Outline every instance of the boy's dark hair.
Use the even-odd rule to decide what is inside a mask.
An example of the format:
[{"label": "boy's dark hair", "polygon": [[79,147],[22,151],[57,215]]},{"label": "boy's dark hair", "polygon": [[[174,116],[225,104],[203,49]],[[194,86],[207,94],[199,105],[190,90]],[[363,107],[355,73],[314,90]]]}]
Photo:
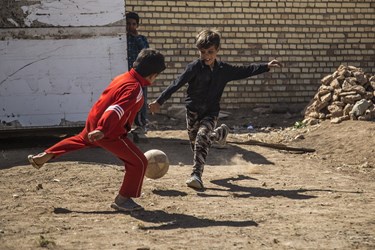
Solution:
[{"label": "boy's dark hair", "polygon": [[196,47],[199,49],[207,49],[212,46],[214,45],[216,49],[218,49],[220,45],[220,34],[218,30],[210,30],[208,29],[200,31],[196,37]]},{"label": "boy's dark hair", "polygon": [[164,55],[162,54],[158,51],[154,49],[148,48],[141,50],[133,64],[133,67],[141,76],[146,77],[150,75],[155,73],[159,74],[166,69]]},{"label": "boy's dark hair", "polygon": [[137,24],[139,24],[139,19],[140,21],[139,15],[135,12],[130,12],[126,13],[126,19],[130,18],[131,19],[135,19]]}]

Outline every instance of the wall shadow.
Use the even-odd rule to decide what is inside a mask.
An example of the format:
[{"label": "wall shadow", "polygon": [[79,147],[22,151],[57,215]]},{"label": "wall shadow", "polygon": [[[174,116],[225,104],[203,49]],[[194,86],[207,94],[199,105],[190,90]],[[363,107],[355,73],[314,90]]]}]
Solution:
[{"label": "wall shadow", "polygon": [[[51,146],[62,139],[55,136],[45,136],[41,137],[33,136],[21,137],[0,140],[0,170],[17,166],[28,165],[27,155],[32,154],[36,154]],[[147,143],[142,141],[136,145],[144,152],[151,149],[159,149],[165,152],[168,156],[171,165],[192,165],[193,161],[193,154],[187,140],[176,138],[166,138],[157,137],[153,138],[149,138]],[[249,151],[235,145],[230,145],[224,149],[211,148],[206,163],[208,165],[231,165],[231,159],[240,155],[246,161],[254,164],[273,165],[274,163],[270,161],[265,157],[255,152]],[[70,161],[75,161],[79,163],[100,164],[107,164],[123,166],[123,163],[109,152],[99,148],[88,148],[66,154],[58,158],[52,160],[48,163]]]}]

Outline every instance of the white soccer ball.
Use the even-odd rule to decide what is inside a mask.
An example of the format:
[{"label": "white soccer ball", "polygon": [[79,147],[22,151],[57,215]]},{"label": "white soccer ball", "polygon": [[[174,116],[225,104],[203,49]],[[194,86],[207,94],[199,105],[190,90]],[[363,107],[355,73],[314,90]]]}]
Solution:
[{"label": "white soccer ball", "polygon": [[145,176],[151,179],[157,179],[162,177],[168,172],[169,166],[169,160],[167,156],[163,151],[156,149],[152,149],[148,151],[144,153],[144,154],[148,161],[148,165],[145,174]]}]

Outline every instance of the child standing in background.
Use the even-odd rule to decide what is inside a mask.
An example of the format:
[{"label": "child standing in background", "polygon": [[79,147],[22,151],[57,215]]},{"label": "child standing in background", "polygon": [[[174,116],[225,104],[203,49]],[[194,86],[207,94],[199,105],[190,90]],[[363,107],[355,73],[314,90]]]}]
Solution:
[{"label": "child standing in background", "polygon": [[[147,38],[144,36],[139,34],[137,29],[138,29],[140,20],[139,15],[135,12],[127,12],[126,17],[127,44],[128,69],[129,70],[133,69],[133,64],[137,57],[139,53],[142,49],[149,48],[149,44]],[[140,135],[144,135],[147,131],[146,127],[147,119],[147,86],[142,87],[143,95],[145,100],[144,104],[138,113],[134,122],[136,126],[132,131],[132,132]]]}]

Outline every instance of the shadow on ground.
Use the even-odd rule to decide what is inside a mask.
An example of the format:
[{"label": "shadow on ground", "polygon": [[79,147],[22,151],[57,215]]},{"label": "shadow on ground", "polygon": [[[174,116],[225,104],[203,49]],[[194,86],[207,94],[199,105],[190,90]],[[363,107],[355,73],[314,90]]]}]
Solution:
[{"label": "shadow on ground", "polygon": [[256,222],[251,220],[237,221],[226,220],[222,221],[204,218],[198,218],[194,216],[185,214],[175,213],[169,213],[164,211],[158,210],[145,210],[130,212],[108,211],[77,211],[64,208],[55,208],[54,211],[55,214],[67,214],[71,213],[84,214],[116,214],[121,213],[132,216],[134,218],[144,222],[153,223],[157,225],[147,226],[139,225],[139,229],[144,230],[170,230],[180,228],[198,228],[218,226],[233,227],[240,227],[259,226]]}]

